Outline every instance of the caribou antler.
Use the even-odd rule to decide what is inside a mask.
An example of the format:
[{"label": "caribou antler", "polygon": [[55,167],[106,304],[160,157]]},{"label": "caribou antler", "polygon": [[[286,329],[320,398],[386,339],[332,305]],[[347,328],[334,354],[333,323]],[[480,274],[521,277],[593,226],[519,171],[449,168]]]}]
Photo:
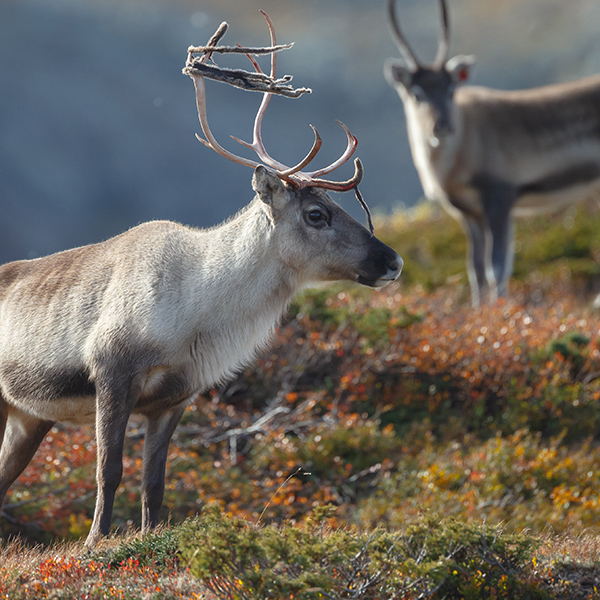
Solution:
[{"label": "caribou antler", "polygon": [[[361,180],[363,171],[361,161],[355,158],[355,173],[349,181],[337,182],[320,178],[324,175],[330,173],[348,161],[355,151],[358,141],[343,123],[339,122],[347,135],[347,147],[341,157],[326,167],[310,172],[302,171],[314,158],[321,148],[322,140],[315,128],[311,125],[315,138],[312,148],[302,160],[292,167],[287,166],[269,155],[263,143],[261,129],[264,116],[272,95],[276,94],[295,98],[312,91],[307,88],[293,89],[289,84],[292,78],[288,76],[278,79],[276,73],[278,51],[290,48],[292,44],[277,45],[274,28],[270,19],[265,12],[261,11],[267,22],[271,39],[271,47],[249,48],[217,45],[228,29],[227,23],[222,23],[206,46],[189,46],[188,51],[188,58],[183,72],[193,78],[196,94],[196,100],[199,118],[202,130],[206,139],[195,136],[205,145],[230,160],[253,168],[261,164],[268,166],[283,180],[299,187],[315,186],[334,191],[346,191],[356,187]],[[244,90],[264,92],[254,123],[252,144],[231,136],[234,140],[255,152],[261,162],[257,162],[237,155],[227,150],[218,143],[211,131],[207,121],[205,78],[228,83]],[[253,64],[255,72],[226,69],[207,64],[212,58],[213,53],[245,53]],[[269,76],[264,73],[252,55],[271,54],[271,68]],[[201,53],[200,57],[192,56]]]},{"label": "caribou antler", "polygon": [[[387,5],[388,16],[392,30],[393,38],[403,57],[410,62],[412,67],[422,67],[423,63],[419,60],[407,41],[400,27],[396,14],[395,8],[396,0],[388,0]],[[438,50],[434,61],[433,66],[437,68],[441,68],[447,60],[449,48],[449,21],[446,0],[440,0],[440,4],[442,15],[442,35],[439,41]]]},{"label": "caribou antler", "polygon": [[449,46],[449,20],[446,0],[440,0],[442,16],[442,35],[439,42],[438,51],[434,63],[437,68],[441,68],[446,62],[448,58]]},{"label": "caribou antler", "polygon": [[415,68],[419,66],[420,62],[411,48],[402,31],[396,16],[395,7],[395,0],[388,0],[387,7],[389,22],[392,30],[393,38],[400,52],[410,64],[411,67]]}]

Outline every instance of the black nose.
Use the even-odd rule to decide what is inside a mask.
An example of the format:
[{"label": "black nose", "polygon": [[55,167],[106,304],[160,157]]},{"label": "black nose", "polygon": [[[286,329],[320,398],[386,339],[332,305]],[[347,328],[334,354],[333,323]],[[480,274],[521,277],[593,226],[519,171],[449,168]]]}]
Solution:
[{"label": "black nose", "polygon": [[390,257],[386,259],[386,268],[387,266],[389,276],[395,279],[399,276],[402,270],[404,264],[402,258],[396,253],[394,257]]}]

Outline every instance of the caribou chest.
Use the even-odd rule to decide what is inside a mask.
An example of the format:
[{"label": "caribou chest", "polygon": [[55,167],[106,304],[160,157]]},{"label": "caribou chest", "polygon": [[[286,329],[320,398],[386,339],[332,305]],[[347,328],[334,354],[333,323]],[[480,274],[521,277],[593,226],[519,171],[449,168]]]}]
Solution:
[{"label": "caribou chest", "polygon": [[431,137],[425,132],[423,127],[419,122],[420,116],[416,113],[418,112],[412,102],[405,102],[405,108],[408,134],[412,157],[419,176],[426,198],[443,202],[447,200],[447,196],[444,190],[444,182],[453,165],[453,152],[449,146],[453,143],[453,139],[444,140],[438,147],[433,148],[430,141]]}]

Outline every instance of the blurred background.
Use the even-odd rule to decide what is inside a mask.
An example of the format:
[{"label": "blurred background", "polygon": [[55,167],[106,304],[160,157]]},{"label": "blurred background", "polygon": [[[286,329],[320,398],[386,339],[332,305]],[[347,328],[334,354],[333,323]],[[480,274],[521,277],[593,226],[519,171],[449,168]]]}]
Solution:
[{"label": "blurred background", "polygon": [[[231,25],[224,44],[267,45],[269,35],[259,7],[271,14],[280,42],[296,42],[293,49],[280,53],[279,74],[293,74],[295,86],[311,87],[314,93],[296,99],[274,98],[262,128],[268,150],[284,163],[293,164],[306,153],[313,140],[309,122],[316,126],[324,140],[315,168],[339,156],[345,146],[345,136],[335,120],[344,121],[359,139],[358,153],[366,168],[361,191],[375,212],[388,213],[419,202],[422,191],[410,157],[400,99],[385,81],[381,70],[386,57],[399,55],[389,36],[382,0],[9,0],[0,2],[0,262],[43,255],[73,246],[103,240],[145,220],[165,218],[199,226],[213,226],[251,200],[251,170],[220,157],[197,142],[193,134],[199,131],[192,82],[181,74],[189,44],[204,44],[223,19]],[[451,53],[474,53],[478,60],[472,83],[507,89],[535,86],[600,72],[600,2],[596,0],[449,0],[452,34]],[[208,81],[208,114],[214,134],[233,152],[247,152],[228,138],[229,134],[250,140],[252,121],[261,96]],[[398,9],[404,30],[423,61],[434,59],[440,25],[438,0],[399,0]],[[360,220],[364,218],[351,193],[335,197]],[[216,58],[220,65],[252,68],[245,58],[239,56],[235,61]],[[352,175],[351,163],[335,174],[337,180]]]}]

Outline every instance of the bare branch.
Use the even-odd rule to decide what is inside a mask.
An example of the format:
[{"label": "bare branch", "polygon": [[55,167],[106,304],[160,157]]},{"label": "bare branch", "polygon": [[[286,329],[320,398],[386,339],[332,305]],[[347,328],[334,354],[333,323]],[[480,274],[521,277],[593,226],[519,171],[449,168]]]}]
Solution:
[{"label": "bare branch", "polygon": [[281,95],[286,97],[297,98],[303,94],[312,92],[311,88],[301,88],[295,89],[291,86],[285,84],[292,80],[292,76],[284,76],[283,78],[275,79],[263,73],[250,72],[239,69],[231,69],[223,68],[201,63],[198,59],[188,65],[183,69],[183,73],[190,76],[199,75],[217,81],[223,82],[247,91],[264,92],[271,94]]},{"label": "bare branch", "polygon": [[[223,21],[220,25],[216,31],[207,43],[207,47],[214,47],[223,37],[227,31],[228,27],[227,22]],[[205,63],[211,58],[212,52],[209,50],[204,53],[204,55],[201,60]],[[192,57],[188,50],[188,60]]]},{"label": "bare branch", "polygon": [[208,52],[229,53],[237,53],[259,55],[268,54],[286,49],[290,49],[294,43],[283,44],[269,47],[265,47],[217,46],[212,46],[210,43],[206,46],[190,46],[188,49],[188,53],[193,54],[203,54]]}]

